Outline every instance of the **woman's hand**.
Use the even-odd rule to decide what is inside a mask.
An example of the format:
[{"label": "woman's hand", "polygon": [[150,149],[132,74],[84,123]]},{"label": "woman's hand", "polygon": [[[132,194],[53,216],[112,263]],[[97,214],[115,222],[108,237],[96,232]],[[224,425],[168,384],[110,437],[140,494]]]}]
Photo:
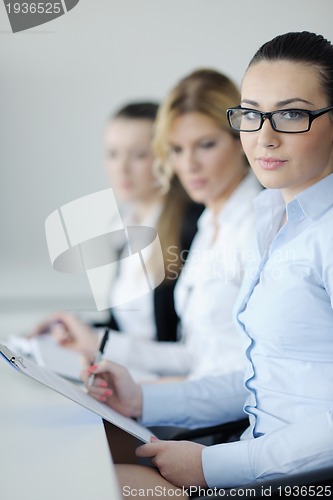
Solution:
[{"label": "woman's hand", "polygon": [[[90,395],[96,399],[104,402],[109,406],[125,416],[132,417],[141,417],[142,413],[142,395],[141,386],[135,382],[126,368],[120,365],[107,360],[103,360],[97,365],[90,366],[82,372],[81,377]],[[95,375],[92,383],[90,386],[91,376]]]},{"label": "woman's hand", "polygon": [[95,354],[98,349],[99,340],[98,339],[98,335],[87,325],[71,314],[63,312],[59,312],[52,315],[45,321],[37,326],[30,335],[30,338],[44,333],[49,333],[62,346],[67,347],[80,352],[86,355],[91,356]]},{"label": "woman's hand", "polygon": [[202,466],[202,451],[205,446],[196,443],[185,441],[163,441],[152,437],[151,442],[137,448],[135,453],[139,457],[146,457],[151,458],[152,463],[157,467],[164,478],[176,486],[186,486],[184,487],[196,486],[207,487],[204,476]]}]

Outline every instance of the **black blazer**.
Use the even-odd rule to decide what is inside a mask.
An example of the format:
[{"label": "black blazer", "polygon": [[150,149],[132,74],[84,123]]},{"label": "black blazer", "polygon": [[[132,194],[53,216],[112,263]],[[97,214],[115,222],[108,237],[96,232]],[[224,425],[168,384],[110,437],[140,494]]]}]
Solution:
[{"label": "black blazer", "polygon": [[[174,303],[174,289],[178,279],[171,280],[165,279],[154,291],[154,312],[156,328],[156,340],[161,341],[176,341],[179,319],[176,313]],[[181,229],[180,240],[181,251],[189,250],[193,239],[197,230],[197,220],[205,208],[203,205],[192,202],[190,202],[185,212]],[[110,320],[105,324],[96,324],[93,326],[107,326],[115,330],[119,330],[117,323],[110,310]],[[187,252],[182,253],[185,257]]]}]

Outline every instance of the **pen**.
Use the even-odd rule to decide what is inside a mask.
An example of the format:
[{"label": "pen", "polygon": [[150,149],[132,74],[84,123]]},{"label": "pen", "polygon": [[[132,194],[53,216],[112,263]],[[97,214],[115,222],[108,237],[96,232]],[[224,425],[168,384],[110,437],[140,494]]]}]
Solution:
[{"label": "pen", "polygon": [[[101,361],[104,351],[105,347],[109,337],[109,329],[107,328],[104,333],[100,346],[94,361],[91,365],[99,363]],[[94,374],[91,374],[88,381],[88,387],[91,387],[92,384],[94,379]]]}]

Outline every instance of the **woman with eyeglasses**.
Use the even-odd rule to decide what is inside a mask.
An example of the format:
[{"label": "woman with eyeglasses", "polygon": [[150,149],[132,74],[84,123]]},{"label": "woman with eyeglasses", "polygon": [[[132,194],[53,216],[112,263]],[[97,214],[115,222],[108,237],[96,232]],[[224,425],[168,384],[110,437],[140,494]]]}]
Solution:
[{"label": "woman with eyeglasses", "polygon": [[[245,374],[237,373],[159,387],[135,385],[130,379],[124,367],[103,362],[92,370],[107,382],[109,393],[106,403],[126,414],[141,418],[145,424],[173,424],[197,427],[226,422],[242,418],[244,410],[249,417],[250,425],[239,441],[206,447],[196,443],[153,440],[137,449],[137,456],[151,458],[160,475],[155,470],[137,466],[118,466],[118,476],[122,485],[132,484],[138,487],[161,485],[175,489],[180,486],[230,487],[322,468],[333,464],[333,147],[333,45],[321,36],[306,31],[281,35],[266,43],[256,52],[247,69],[242,84],[241,105],[228,111],[231,126],[240,133],[244,150],[254,172],[266,189],[256,199],[257,227],[257,258],[245,281],[239,299],[237,318],[246,340],[247,369]],[[97,399],[102,392],[94,385],[90,392]]]}]

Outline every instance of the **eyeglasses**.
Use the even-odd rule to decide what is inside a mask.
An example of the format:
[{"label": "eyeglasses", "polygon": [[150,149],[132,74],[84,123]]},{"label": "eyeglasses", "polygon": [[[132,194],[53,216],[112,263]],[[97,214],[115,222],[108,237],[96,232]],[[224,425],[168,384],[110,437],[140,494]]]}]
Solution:
[{"label": "eyeglasses", "polygon": [[309,131],[312,123],[315,119],[328,112],[333,110],[333,106],[328,107],[313,111],[301,109],[285,109],[272,112],[263,112],[238,106],[236,107],[227,109],[227,118],[232,129],[243,132],[254,132],[260,130],[266,118],[270,121],[271,126],[274,131],[285,133],[301,133]]}]

